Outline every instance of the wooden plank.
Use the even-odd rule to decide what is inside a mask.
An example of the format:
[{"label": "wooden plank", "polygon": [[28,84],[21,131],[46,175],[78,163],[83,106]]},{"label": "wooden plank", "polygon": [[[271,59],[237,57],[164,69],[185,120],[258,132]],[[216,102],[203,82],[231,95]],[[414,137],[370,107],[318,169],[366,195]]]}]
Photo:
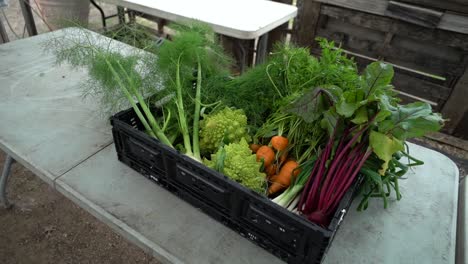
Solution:
[{"label": "wooden plank", "polygon": [[[446,87],[451,87],[446,85],[446,81],[440,78],[436,78],[432,75],[409,68],[400,65],[396,65],[387,61],[386,63],[391,64],[394,68],[395,72],[400,72],[406,75],[414,77],[423,80]],[[347,54],[355,60],[358,65],[360,70],[361,70],[368,64],[375,61],[378,61],[378,59],[362,55],[362,54],[352,52],[348,50],[342,50]],[[318,52],[319,55],[319,49],[315,49],[314,52]]]},{"label": "wooden plank", "polygon": [[428,73],[444,77],[451,75],[460,76],[463,72],[463,62],[464,54],[452,48],[437,46],[430,43],[422,43],[406,38],[395,36],[394,40],[390,46],[382,52],[385,60],[403,66]]},{"label": "wooden plank", "polygon": [[408,104],[414,102],[419,102],[417,101],[425,102],[431,105],[431,106],[434,111],[439,111],[440,107],[436,102],[430,101],[420,97],[400,91],[396,89],[397,93],[398,91],[398,97],[402,100],[398,103],[401,104]]},{"label": "wooden plank", "polygon": [[378,52],[378,58],[379,60],[383,60],[384,58],[384,54],[386,49],[389,48],[390,44],[392,41],[395,35],[394,31],[388,31],[386,35],[384,40]]},{"label": "wooden plank", "polygon": [[354,52],[360,53],[364,55],[376,58],[378,57],[378,53],[383,42],[386,34],[383,32],[371,29],[361,27],[351,24],[342,22],[331,17],[324,26],[320,27],[317,31],[317,35],[334,41],[343,45],[343,47]]},{"label": "wooden plank", "polygon": [[332,40],[343,48],[347,49],[347,50],[367,56],[371,57],[376,58],[378,57],[378,53],[380,49],[379,41],[373,40],[369,38],[365,39],[361,39],[355,36],[351,36],[347,34],[342,31],[335,31],[319,29],[317,32],[317,36],[325,38],[329,40]]},{"label": "wooden plank", "polygon": [[[365,12],[378,15],[384,15],[388,5],[388,0],[376,0],[372,1],[364,0],[355,0],[351,1],[347,0],[315,0],[318,2],[325,3],[348,8]],[[461,33],[468,34],[468,16],[450,12],[446,12],[441,18],[441,20],[437,28],[448,30]]]},{"label": "wooden plank", "polygon": [[[402,98],[405,103],[417,101],[425,101],[431,104],[438,110],[448,97],[451,91],[451,89],[445,86],[441,85],[440,80],[435,79],[425,75],[423,75],[400,66],[391,63],[394,67],[395,74],[394,81],[395,88],[400,92],[400,98]],[[354,58],[359,67],[360,71],[361,71],[370,63],[377,60],[376,59],[353,53],[345,50],[350,56]],[[313,49],[312,52],[317,55],[321,53],[319,49]]]},{"label": "wooden plank", "polygon": [[445,46],[455,47],[468,51],[468,35],[443,30],[433,29],[411,24],[406,22],[395,20],[387,17],[375,15],[344,8],[327,5],[322,5],[321,14],[326,15],[339,20],[346,24],[358,25],[362,27],[378,30],[384,32],[394,31],[399,35],[418,40],[424,43],[424,41]]},{"label": "wooden plank", "polygon": [[443,14],[442,12],[430,9],[397,2],[393,1],[389,1],[389,3],[385,12],[386,16],[401,20],[415,24],[432,28],[436,28],[439,23]]},{"label": "wooden plank", "polygon": [[460,121],[453,134],[454,135],[461,138],[466,139],[468,140],[468,111],[466,112],[465,112],[464,116],[461,121]]},{"label": "wooden plank", "polygon": [[386,9],[388,4],[388,0],[375,0],[371,1],[367,0],[315,0],[318,2],[329,4],[337,6],[344,7],[365,12],[381,15],[383,15]]},{"label": "wooden plank", "polygon": [[443,17],[442,16],[439,26],[438,24],[438,28],[457,32],[461,33],[468,34],[468,15],[458,15],[460,14],[450,12],[446,12]]},{"label": "wooden plank", "polygon": [[420,97],[436,103],[443,102],[449,97],[451,90],[449,88],[410,76],[409,76],[397,71],[393,79],[393,83],[396,89],[400,91]]},{"label": "wooden plank", "polygon": [[334,19],[329,19],[325,27],[318,28],[317,35],[318,35],[342,44],[343,48],[358,53],[374,58],[382,57],[387,61],[403,66],[427,73],[445,77],[449,75],[453,75],[457,76],[461,75],[461,66],[463,57],[463,53],[453,48],[436,45],[426,42],[418,42],[417,40],[396,36],[392,42],[387,48],[383,49],[386,36],[383,32],[357,26]]},{"label": "wooden plank", "polygon": [[401,2],[405,2],[413,4],[415,4],[427,7],[431,7],[440,9],[445,10],[449,10],[459,12],[468,13],[468,2],[465,0],[446,0],[442,1],[438,0],[398,0]]},{"label": "wooden plank", "polygon": [[444,105],[442,109],[442,113],[444,117],[451,120],[446,124],[445,129],[450,133],[454,133],[455,129],[460,123],[463,119],[465,114],[468,110],[468,105],[466,100],[468,93],[468,67],[464,73],[458,81],[453,90],[450,96]]},{"label": "wooden plank", "polygon": [[380,31],[387,32],[391,30],[391,25],[392,19],[385,17],[370,14],[356,10],[345,8],[329,5],[322,5],[321,14],[326,15],[332,18],[339,20],[343,22],[361,26],[366,28],[375,29]]},{"label": "wooden plank", "polygon": [[316,45],[315,38],[318,21],[320,14],[321,4],[317,2],[313,1],[305,0],[298,0],[297,3],[298,10],[298,14],[295,20],[294,27],[294,31],[291,38],[292,42],[300,46],[308,47],[312,47]]},{"label": "wooden plank", "polygon": [[[424,136],[432,140],[437,141],[450,146],[468,151],[468,142],[467,140],[463,140],[459,138],[443,133],[438,132],[434,132]],[[468,136],[468,130],[466,130],[465,137]],[[468,120],[464,123],[468,124]]]}]

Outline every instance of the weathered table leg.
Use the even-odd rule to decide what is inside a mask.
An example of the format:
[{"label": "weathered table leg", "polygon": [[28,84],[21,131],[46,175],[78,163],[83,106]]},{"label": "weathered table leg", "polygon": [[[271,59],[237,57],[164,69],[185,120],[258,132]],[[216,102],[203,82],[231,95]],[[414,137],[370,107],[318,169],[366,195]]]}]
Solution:
[{"label": "weathered table leg", "polygon": [[94,0],[90,0],[91,4],[96,8],[97,8],[100,13],[103,26],[104,30],[107,30],[106,19],[106,17],[104,11]]},{"label": "weathered table leg", "polygon": [[118,16],[119,24],[125,24],[126,20],[125,22],[125,9],[123,7],[119,6],[117,6],[117,12]]},{"label": "weathered table leg", "polygon": [[14,162],[14,160],[11,156],[7,154],[4,165],[2,173],[0,180],[0,206],[2,206],[5,208],[10,208],[11,206],[7,198],[6,191],[8,180],[10,173],[11,167]]},{"label": "weathered table leg", "polygon": [[0,44],[3,43],[9,42],[9,39],[7,33],[5,29],[2,21],[0,19]]},{"label": "weathered table leg", "polygon": [[136,11],[128,9],[128,15],[130,24],[131,23],[136,23]]},{"label": "weathered table leg", "polygon": [[26,26],[29,36],[33,36],[38,34],[35,23],[31,7],[30,0],[19,0],[20,6],[21,7]]},{"label": "weathered table leg", "polygon": [[260,64],[264,62],[266,58],[267,54],[268,38],[268,33],[265,33],[265,34],[259,37],[256,52],[256,59],[255,64]]},{"label": "weathered table leg", "polygon": [[225,50],[229,53],[235,58],[236,62],[237,69],[239,73],[243,73],[248,67],[252,65],[253,59],[254,44],[254,40],[250,40],[238,39],[232,37],[221,35],[221,42]]}]

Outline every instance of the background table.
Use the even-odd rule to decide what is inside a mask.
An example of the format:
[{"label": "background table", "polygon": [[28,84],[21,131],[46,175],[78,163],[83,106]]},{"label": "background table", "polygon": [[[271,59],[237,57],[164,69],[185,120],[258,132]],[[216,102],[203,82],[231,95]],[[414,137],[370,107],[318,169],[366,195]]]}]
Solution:
[{"label": "background table", "polygon": [[[261,0],[199,0],[195,1],[191,0],[174,0],[170,1],[162,0],[102,0],[105,2],[147,15],[174,22],[182,22],[188,20],[197,20],[209,24],[215,32],[223,36],[222,40],[225,44],[225,48],[231,52],[236,58],[241,73],[250,65],[253,58],[253,53],[252,49],[255,49],[255,59],[256,63],[260,63],[264,61],[267,51],[268,32],[281,25],[286,23],[297,15],[297,7],[290,5],[276,2]],[[255,45],[255,39],[259,39],[257,45]],[[160,19],[157,24],[161,23]]]},{"label": "background table", "polygon": [[[102,0],[101,2],[117,5],[119,22],[125,22],[125,15],[124,8],[128,8],[130,20],[134,20],[135,11],[145,15],[158,18],[158,24],[165,20],[179,22],[190,20],[197,20],[209,24],[215,32],[221,35],[226,48],[233,54],[237,61],[240,73],[244,71],[246,67],[251,65],[254,49],[256,64],[264,61],[267,52],[268,32],[281,25],[286,23],[297,15],[297,7],[292,5],[269,1],[261,0],[170,0]],[[29,0],[19,0],[29,35],[36,35],[37,32]],[[106,28],[106,19],[116,15],[107,16],[95,1],[90,1],[101,13],[104,28]],[[162,25],[158,26],[162,33]]]},{"label": "background table", "polygon": [[[87,72],[54,65],[54,57],[43,54],[41,43],[53,34],[64,34],[62,30],[55,32],[0,45],[0,148],[69,198],[136,244],[155,255],[164,263],[283,263],[280,260],[173,195],[143,177],[117,160],[107,118],[100,115],[96,99],[85,100],[81,98],[80,81],[86,78]],[[363,213],[356,212],[354,204],[337,234],[324,262],[335,263],[454,263],[458,190],[458,170],[452,161],[440,153],[410,143],[410,152],[427,163],[408,173],[408,179],[401,182],[403,198],[400,202],[391,202],[388,209],[384,210],[380,201],[372,201],[367,212]],[[69,34],[75,34],[74,29],[70,29]]]}]

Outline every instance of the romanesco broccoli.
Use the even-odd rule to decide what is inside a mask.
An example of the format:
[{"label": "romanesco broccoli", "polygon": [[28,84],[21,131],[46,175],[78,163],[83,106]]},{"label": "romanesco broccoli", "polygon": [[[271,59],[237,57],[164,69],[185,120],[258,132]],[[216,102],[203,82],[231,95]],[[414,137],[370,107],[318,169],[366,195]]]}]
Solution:
[{"label": "romanesco broccoli", "polygon": [[247,118],[243,110],[226,107],[222,110],[214,114],[208,115],[200,122],[200,149],[206,153],[213,153],[218,150],[222,143],[226,144],[239,142],[240,138],[248,138],[247,127]]},{"label": "romanesco broccoli", "polygon": [[237,143],[232,143],[219,149],[217,153],[211,155],[211,160],[204,159],[204,164],[211,168],[216,169],[230,178],[238,182],[246,187],[263,194],[265,193],[266,181],[266,175],[259,171],[261,165],[262,164],[256,161],[256,155],[252,153],[246,140],[243,138]]}]

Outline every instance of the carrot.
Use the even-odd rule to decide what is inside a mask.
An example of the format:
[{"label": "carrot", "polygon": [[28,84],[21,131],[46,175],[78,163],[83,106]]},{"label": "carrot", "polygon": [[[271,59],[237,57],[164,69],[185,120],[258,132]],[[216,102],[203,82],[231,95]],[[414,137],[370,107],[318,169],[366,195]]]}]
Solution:
[{"label": "carrot", "polygon": [[289,186],[291,182],[291,178],[298,175],[300,171],[297,169],[299,165],[296,161],[290,160],[289,160],[282,166],[279,173],[271,178],[272,183],[269,188],[268,192],[270,193],[268,194],[273,194]]},{"label": "carrot", "polygon": [[283,151],[285,152],[282,152],[280,156],[278,162],[279,160],[279,164],[284,164],[282,163],[286,162],[288,156],[288,152],[287,151]]},{"label": "carrot", "polygon": [[276,149],[278,151],[282,151],[286,149],[288,147],[289,141],[286,137],[280,136],[276,135],[278,136],[273,136],[271,139],[271,144],[275,150]]},{"label": "carrot", "polygon": [[267,175],[267,178],[269,178],[277,173],[277,168],[279,167],[275,164],[270,164],[269,166],[265,168],[265,171]]},{"label": "carrot", "polygon": [[256,153],[261,146],[260,144],[250,144],[249,147],[252,151],[254,153]]},{"label": "carrot", "polygon": [[271,148],[267,146],[262,146],[257,150],[256,155],[257,161],[262,161],[263,159],[263,165],[266,169],[270,164],[272,164],[275,158],[275,154],[272,148]]}]

